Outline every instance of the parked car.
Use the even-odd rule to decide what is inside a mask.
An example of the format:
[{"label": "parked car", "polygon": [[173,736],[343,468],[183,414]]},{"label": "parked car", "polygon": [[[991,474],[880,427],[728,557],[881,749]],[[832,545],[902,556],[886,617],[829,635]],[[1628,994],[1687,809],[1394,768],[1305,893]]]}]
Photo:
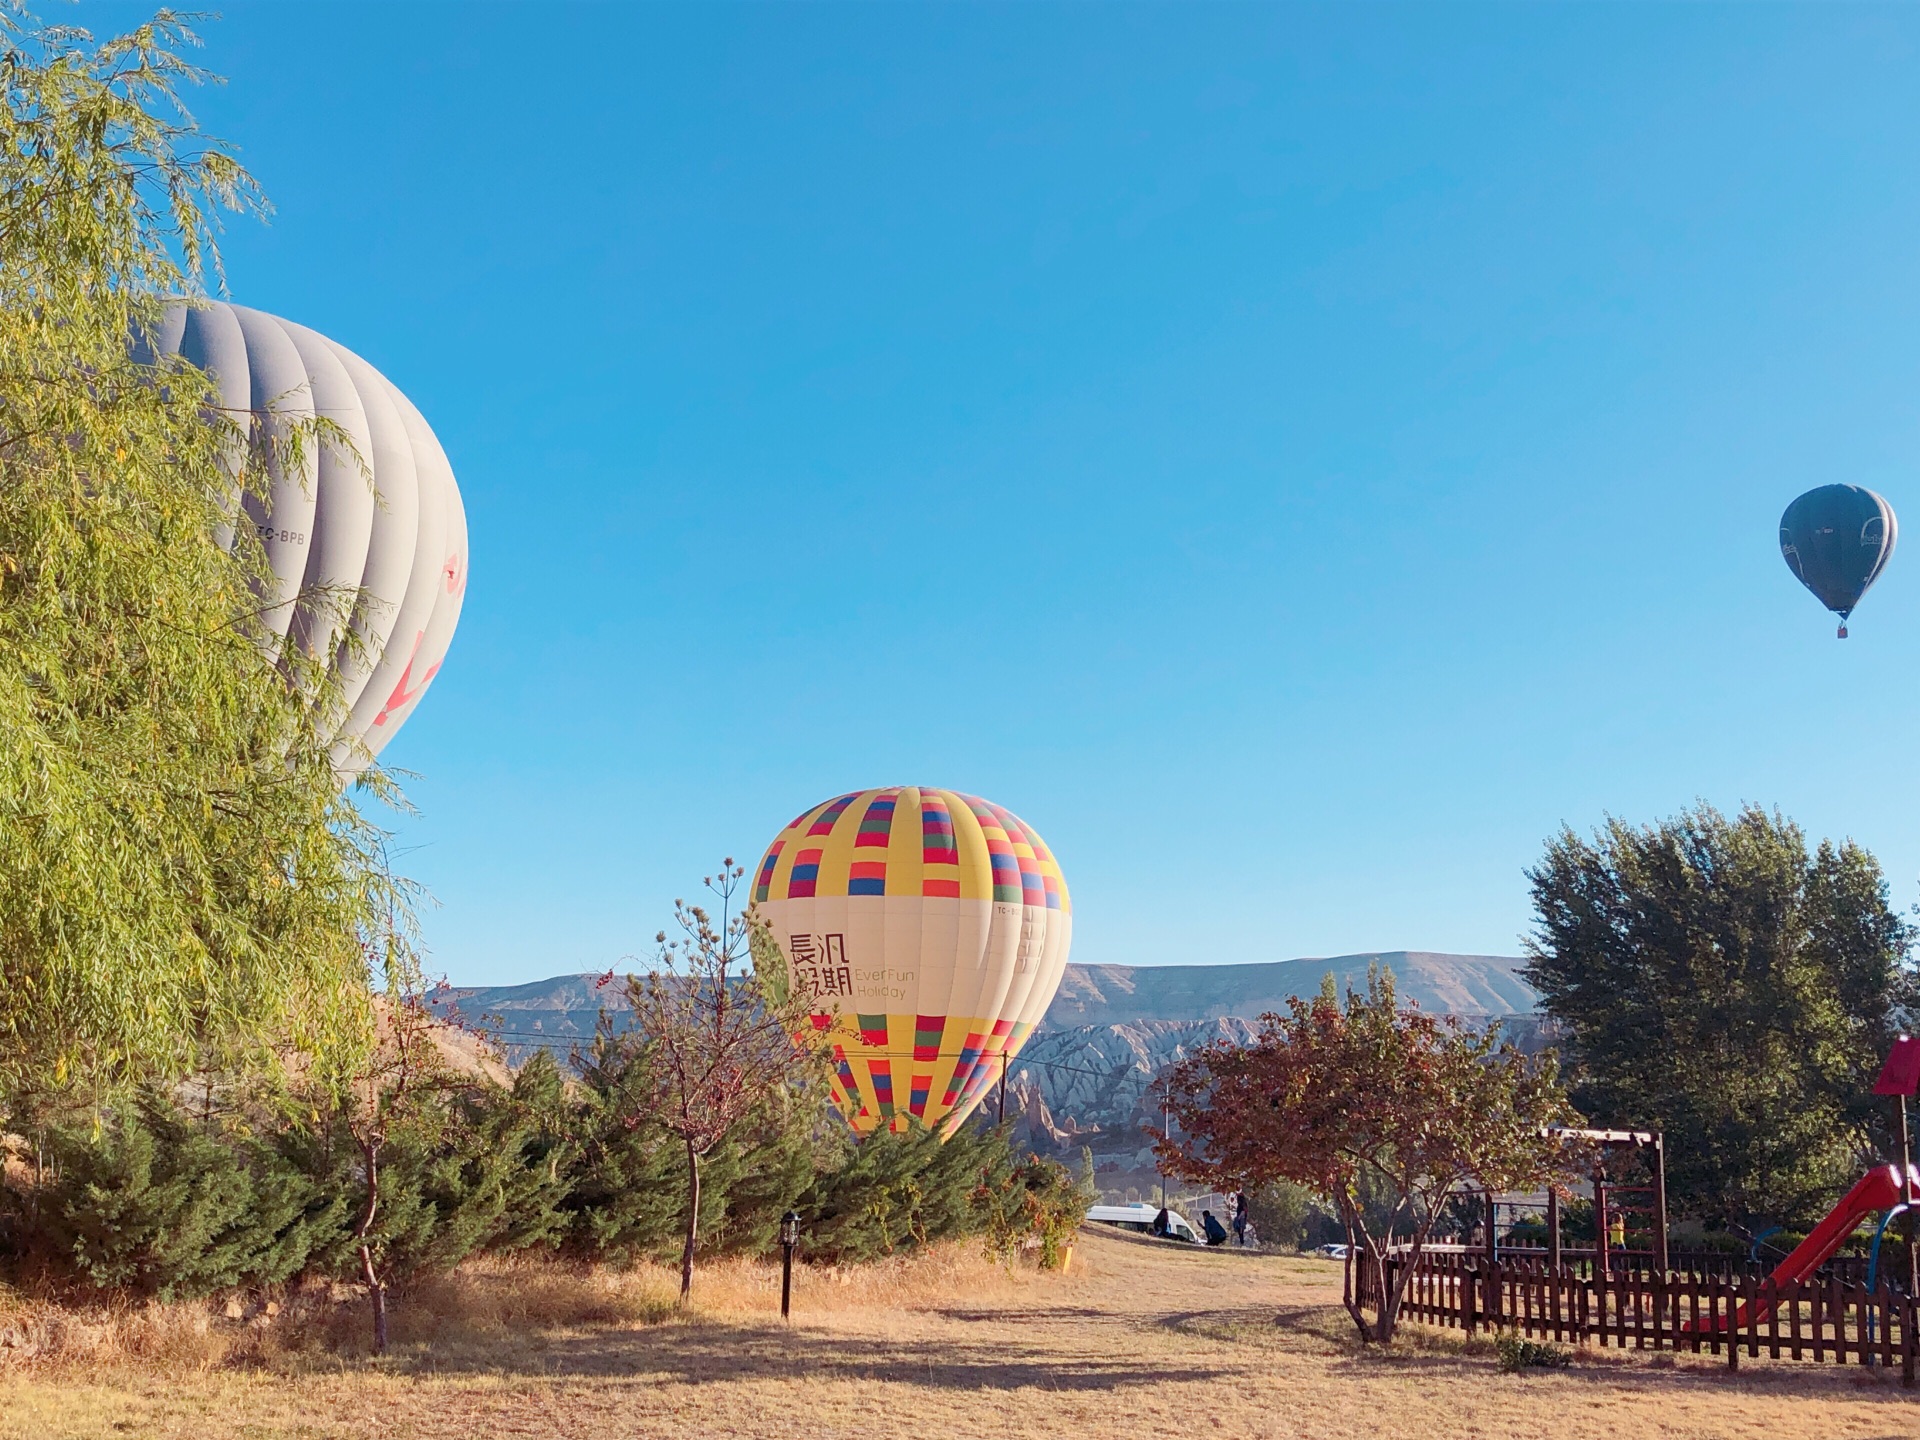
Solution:
[{"label": "parked car", "polygon": [[1351,1248],[1345,1243],[1330,1243],[1319,1246],[1313,1253],[1317,1255],[1332,1259],[1344,1260],[1348,1258]]},{"label": "parked car", "polygon": [[[1092,1222],[1111,1225],[1136,1233],[1151,1234],[1154,1221],[1159,1212],[1159,1207],[1143,1202],[1127,1205],[1095,1205],[1088,1210],[1087,1219]],[[1169,1238],[1191,1243],[1200,1243],[1200,1238],[1192,1224],[1180,1213],[1169,1208]]]}]

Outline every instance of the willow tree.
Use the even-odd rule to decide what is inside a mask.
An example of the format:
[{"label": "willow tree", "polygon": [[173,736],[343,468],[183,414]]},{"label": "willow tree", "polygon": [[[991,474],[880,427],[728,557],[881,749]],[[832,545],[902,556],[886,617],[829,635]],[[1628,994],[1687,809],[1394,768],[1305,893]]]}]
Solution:
[{"label": "willow tree", "polygon": [[159,1072],[288,1041],[327,1054],[366,1035],[369,958],[392,960],[398,895],[381,862],[381,835],[337,783],[319,727],[318,668],[274,647],[262,617],[264,553],[227,523],[240,487],[261,487],[272,447],[319,443],[312,434],[268,432],[261,416],[222,413],[208,376],[176,360],[136,363],[128,338],[152,330],[167,296],[199,294],[217,273],[216,226],[221,212],[260,212],[264,202],[229,150],[200,134],[179,93],[208,77],[182,57],[196,40],[170,13],[121,38],[98,44],[81,30],[41,28],[12,6],[0,10],[0,675],[0,1105],[21,1087]]}]

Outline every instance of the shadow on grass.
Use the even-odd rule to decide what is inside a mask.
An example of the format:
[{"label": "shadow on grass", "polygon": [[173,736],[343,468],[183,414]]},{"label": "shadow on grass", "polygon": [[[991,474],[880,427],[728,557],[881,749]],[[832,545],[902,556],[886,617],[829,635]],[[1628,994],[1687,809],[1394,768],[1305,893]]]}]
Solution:
[{"label": "shadow on grass", "polygon": [[1451,1379],[1474,1377],[1492,1383],[1571,1386],[1580,1388],[1633,1386],[1691,1393],[1738,1392],[1818,1399],[1846,1398],[1898,1405],[1920,1405],[1920,1392],[1902,1389],[1897,1371],[1759,1359],[1743,1356],[1739,1374],[1728,1373],[1723,1357],[1565,1345],[1574,1362],[1564,1369],[1528,1369],[1509,1375],[1498,1372],[1498,1338],[1485,1332],[1469,1337],[1459,1330],[1408,1323],[1398,1328],[1393,1345],[1385,1350],[1362,1341],[1343,1305],[1315,1305],[1180,1312],[1156,1317],[1159,1325],[1197,1340],[1271,1349],[1298,1348],[1303,1341],[1329,1361],[1328,1373],[1356,1378],[1390,1371]]},{"label": "shadow on grass", "polygon": [[1360,1343],[1349,1325],[1344,1359],[1331,1366],[1331,1373],[1357,1376],[1387,1370],[1443,1377],[1478,1372],[1491,1381],[1537,1385],[1634,1387],[1694,1393],[1735,1392],[1830,1400],[1844,1393],[1847,1399],[1910,1406],[1920,1404],[1920,1392],[1901,1388],[1898,1370],[1755,1359],[1743,1355],[1739,1373],[1728,1372],[1723,1356],[1565,1344],[1560,1346],[1573,1357],[1571,1366],[1551,1369],[1525,1369],[1508,1374],[1497,1371],[1498,1339],[1484,1332],[1470,1338],[1457,1329],[1406,1323],[1399,1328],[1392,1346],[1384,1350]]},{"label": "shadow on grass", "polygon": [[384,1367],[400,1373],[523,1375],[547,1378],[644,1378],[652,1383],[724,1384],[747,1380],[871,1380],[939,1390],[992,1391],[1030,1387],[1061,1392],[1100,1392],[1172,1382],[1223,1379],[1221,1367],[1157,1363],[1125,1354],[1065,1353],[1022,1342],[1018,1317],[1004,1315],[1005,1332],[971,1343],[947,1338],[839,1338],[815,1326],[749,1325],[702,1317],[664,1324],[580,1334],[528,1335],[509,1340],[429,1345],[394,1353]]}]

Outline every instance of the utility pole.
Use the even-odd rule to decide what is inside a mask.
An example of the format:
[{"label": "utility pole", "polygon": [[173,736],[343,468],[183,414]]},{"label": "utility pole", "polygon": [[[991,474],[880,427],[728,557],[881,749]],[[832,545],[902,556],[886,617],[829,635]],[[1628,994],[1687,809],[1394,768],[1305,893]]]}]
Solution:
[{"label": "utility pole", "polygon": [[999,1124],[1004,1125],[1006,1117],[1007,1058],[1003,1051],[1002,1056],[1001,1074],[999,1078]]},{"label": "utility pole", "polygon": [[[1167,1199],[1166,1176],[1163,1162],[1157,1166],[1160,1173],[1160,1208],[1164,1211],[1167,1207]],[[1170,1128],[1167,1108],[1163,1103],[1163,1142],[1170,1137]]]}]

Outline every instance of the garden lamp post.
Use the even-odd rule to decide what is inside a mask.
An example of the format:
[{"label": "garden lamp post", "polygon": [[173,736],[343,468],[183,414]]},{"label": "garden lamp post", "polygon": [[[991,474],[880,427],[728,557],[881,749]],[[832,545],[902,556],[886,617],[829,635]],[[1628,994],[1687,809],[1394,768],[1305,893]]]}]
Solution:
[{"label": "garden lamp post", "polygon": [[799,1236],[800,1216],[794,1210],[788,1210],[782,1217],[780,1228],[780,1238],[783,1254],[782,1290],[781,1295],[781,1314],[784,1321],[789,1317],[793,1255]]}]

